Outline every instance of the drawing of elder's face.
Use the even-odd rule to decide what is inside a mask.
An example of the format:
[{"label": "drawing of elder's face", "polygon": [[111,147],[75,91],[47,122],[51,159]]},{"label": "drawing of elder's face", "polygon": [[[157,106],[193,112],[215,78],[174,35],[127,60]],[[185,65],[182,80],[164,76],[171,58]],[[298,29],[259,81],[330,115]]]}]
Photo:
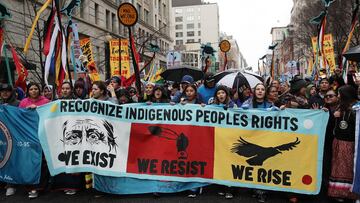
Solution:
[{"label": "drawing of elder's face", "polygon": [[96,124],[89,124],[85,130],[86,142],[92,145],[97,145],[102,143],[106,144],[107,143],[107,139],[103,132],[102,132]]},{"label": "drawing of elder's face", "polygon": [[87,144],[92,146],[96,146],[103,145],[109,147],[109,152],[114,148],[116,152],[117,143],[116,145],[115,140],[114,133],[112,124],[104,120],[95,121],[91,119],[84,119],[80,120],[72,120],[64,122],[63,127],[63,140],[62,140],[65,145],[82,145],[84,139]]}]

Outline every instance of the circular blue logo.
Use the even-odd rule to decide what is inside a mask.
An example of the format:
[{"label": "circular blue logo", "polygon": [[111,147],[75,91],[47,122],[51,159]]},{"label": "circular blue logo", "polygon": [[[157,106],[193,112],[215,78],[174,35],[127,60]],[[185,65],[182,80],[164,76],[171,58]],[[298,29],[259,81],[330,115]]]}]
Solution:
[{"label": "circular blue logo", "polygon": [[3,122],[0,121],[0,169],[4,167],[9,159],[12,151],[12,146],[13,142],[10,132]]}]

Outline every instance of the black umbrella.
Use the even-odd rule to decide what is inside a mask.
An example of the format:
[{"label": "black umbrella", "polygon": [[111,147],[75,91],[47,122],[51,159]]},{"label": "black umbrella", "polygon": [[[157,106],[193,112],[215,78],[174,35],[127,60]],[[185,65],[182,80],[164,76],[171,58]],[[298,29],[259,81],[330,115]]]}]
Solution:
[{"label": "black umbrella", "polygon": [[164,80],[177,82],[181,82],[182,77],[186,75],[189,75],[193,77],[194,81],[202,80],[204,75],[203,72],[199,69],[187,66],[180,66],[182,67],[177,67],[165,70],[162,74],[161,72],[161,76]]},{"label": "black umbrella", "polygon": [[352,61],[360,62],[360,45],[358,45],[358,46],[350,48],[347,52],[343,55],[347,60]]}]

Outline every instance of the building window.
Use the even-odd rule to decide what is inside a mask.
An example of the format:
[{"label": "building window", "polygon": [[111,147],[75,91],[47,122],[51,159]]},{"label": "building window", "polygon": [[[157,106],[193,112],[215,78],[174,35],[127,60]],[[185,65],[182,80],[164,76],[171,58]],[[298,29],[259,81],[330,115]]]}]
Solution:
[{"label": "building window", "polygon": [[116,28],[116,15],[113,13],[111,13],[111,15],[112,23],[111,21],[112,27],[112,32],[114,32],[115,34],[116,30],[115,32]]},{"label": "building window", "polygon": [[183,37],[183,32],[176,32],[176,37]]},{"label": "building window", "polygon": [[194,16],[187,16],[186,20],[187,18],[187,21],[193,21],[194,20]]},{"label": "building window", "polygon": [[144,10],[144,19],[145,23],[147,23],[148,25],[149,21],[149,11],[145,9]]},{"label": "building window", "polygon": [[201,28],[201,23],[198,23],[198,28]]},{"label": "building window", "polygon": [[166,6],[167,5],[163,4],[163,17],[166,18],[167,17],[166,12]]},{"label": "building window", "polygon": [[161,14],[161,0],[158,0],[158,13]]},{"label": "building window", "polygon": [[80,4],[80,17],[84,19],[85,17],[85,12],[87,0],[82,0]]},{"label": "building window", "polygon": [[179,24],[175,26],[175,29],[178,30],[183,29],[183,25],[181,24]]},{"label": "building window", "polygon": [[198,43],[201,43],[201,39],[198,39]]},{"label": "building window", "polygon": [[183,17],[181,16],[179,17],[175,17],[175,22],[182,22],[183,21]]},{"label": "building window", "polygon": [[108,29],[109,31],[110,27],[110,11],[108,10],[106,10],[106,29]]},{"label": "building window", "polygon": [[187,12],[193,12],[195,10],[192,8],[187,8]]},{"label": "building window", "polygon": [[193,37],[195,35],[194,32],[195,31],[191,31],[187,32],[187,34],[188,37]]},{"label": "building window", "polygon": [[159,27],[158,28],[160,29],[162,25],[161,22],[160,18],[158,24]]},{"label": "building window", "polygon": [[194,43],[195,42],[194,39],[189,39],[188,38],[187,43]]},{"label": "building window", "polygon": [[198,31],[198,36],[201,36],[201,31]]},{"label": "building window", "polygon": [[140,20],[143,20],[142,15],[142,6],[139,4],[137,4],[137,6],[138,16]]},{"label": "building window", "polygon": [[181,9],[175,9],[175,14],[179,14],[183,13],[183,10]]},{"label": "building window", "polygon": [[157,16],[156,14],[155,17],[155,27],[158,27],[157,22],[158,24]]},{"label": "building window", "polygon": [[198,19],[199,20],[201,20],[201,16],[199,14]]},{"label": "building window", "polygon": [[98,24],[99,22],[99,4],[95,3],[95,24]]},{"label": "building window", "polygon": [[194,29],[194,24],[193,23],[191,24],[187,24],[187,29]]},{"label": "building window", "polygon": [[182,45],[183,44],[183,40],[176,40],[176,45]]}]

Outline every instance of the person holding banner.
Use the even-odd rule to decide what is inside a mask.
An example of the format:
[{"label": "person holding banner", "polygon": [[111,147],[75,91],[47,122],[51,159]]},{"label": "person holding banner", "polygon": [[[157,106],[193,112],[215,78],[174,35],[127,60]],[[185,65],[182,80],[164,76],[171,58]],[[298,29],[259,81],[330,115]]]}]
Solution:
[{"label": "person holding banner", "polygon": [[221,85],[219,85],[216,89],[215,93],[213,97],[214,99],[212,104],[218,105],[224,107],[224,109],[231,108],[237,108],[237,105],[231,100],[230,95],[229,89],[225,86]]},{"label": "person holding banner", "polygon": [[[230,95],[229,89],[226,86],[220,85],[216,88],[216,90],[213,97],[214,98],[212,104],[217,106],[222,107],[225,109],[232,108],[237,108],[236,104],[231,100]],[[232,199],[233,197],[233,191],[231,187],[224,186],[220,186],[220,190],[218,193],[219,195],[224,196],[225,196],[225,199]]]},{"label": "person holding banner", "polygon": [[3,105],[17,106],[16,107],[19,105],[19,101],[16,99],[16,95],[15,90],[11,85],[7,84],[1,84],[0,89],[0,104]]},{"label": "person holding banner", "polygon": [[279,94],[278,88],[275,86],[272,85],[268,87],[266,92],[267,96],[269,102],[273,104],[275,106],[280,107],[279,97],[278,92]]},{"label": "person holding banner", "polygon": [[323,110],[328,111],[329,113],[329,119],[326,130],[324,146],[323,160],[322,177],[322,185],[320,193],[322,195],[327,193],[329,183],[329,179],[331,170],[332,148],[333,139],[334,135],[333,134],[333,130],[335,126],[335,119],[333,114],[338,106],[338,97],[337,92],[331,89],[325,95],[325,102]]},{"label": "person holding banner", "polygon": [[[16,95],[15,90],[11,85],[7,84],[1,84],[0,89],[0,105],[8,105],[17,107],[19,105],[19,101],[16,99]],[[11,184],[7,184],[5,188],[6,188],[6,194],[4,195],[9,196],[14,195],[16,191],[16,189],[15,185]]]},{"label": "person holding banner", "polygon": [[127,89],[118,89],[120,90],[116,91],[116,96],[119,103],[119,105],[131,103],[133,103],[133,101]]},{"label": "person holding banner", "polygon": [[179,102],[182,104],[188,104],[186,103],[195,104],[199,104],[206,105],[204,104],[203,104],[197,92],[197,88],[194,84],[190,84],[186,86],[184,90],[186,97],[187,98],[183,98],[182,101]]},{"label": "person holding banner", "polygon": [[[82,173],[74,173],[72,174],[62,173],[53,177],[53,188],[58,189],[56,190],[61,190],[67,195],[74,195],[80,190],[84,188],[85,182],[84,174]],[[71,100],[75,99],[73,92],[73,90],[70,84],[70,82],[66,81],[61,86],[61,98],[58,99],[65,100]]]},{"label": "person holding banner", "polygon": [[307,82],[299,77],[300,76],[295,76],[293,80],[291,81],[290,82],[291,86],[289,92],[282,95],[281,97],[281,101],[282,105],[280,108],[285,108],[283,107],[290,108],[309,109],[310,107],[308,101],[306,97],[306,92]]},{"label": "person holding banner", "polygon": [[267,101],[265,87],[263,83],[258,83],[254,88],[254,93],[253,97],[244,102],[244,103],[241,107],[245,109],[260,108],[265,108],[263,109],[270,108],[273,106],[270,102]]},{"label": "person holding banner", "polygon": [[181,82],[180,83],[180,88],[174,95],[171,101],[171,102],[178,103],[182,100],[181,99],[186,97],[184,88],[185,89],[187,85],[195,83],[194,82],[194,80],[192,76],[188,75],[184,75],[182,78]]},{"label": "person holding banner", "polygon": [[159,86],[155,86],[153,95],[151,97],[149,102],[148,102],[149,104],[154,103],[169,103],[169,100],[166,92],[163,86],[157,85]]},{"label": "person holding banner", "polygon": [[348,200],[355,200],[359,197],[352,193],[351,189],[353,181],[354,171],[353,172],[354,164],[355,142],[356,113],[352,110],[352,106],[357,102],[357,92],[353,87],[349,85],[345,85],[339,89],[339,106],[334,114],[335,120],[334,135],[334,139],[332,145],[332,157],[331,172],[328,191],[328,195],[341,201]]},{"label": "person holding banner", "polygon": [[321,78],[319,82],[319,86],[320,88],[318,93],[312,97],[310,98],[309,102],[310,106],[317,105],[321,108],[324,106],[324,97],[327,92],[330,88],[330,84],[328,79],[326,78]]},{"label": "person holding banner", "polygon": [[154,83],[150,82],[147,82],[145,85],[144,95],[142,99],[142,102],[146,102],[150,100],[153,94],[154,90],[154,85],[155,87]]},{"label": "person holding banner", "polygon": [[29,108],[33,109],[39,106],[41,106],[51,101],[49,101],[49,100],[40,94],[41,90],[41,88],[39,84],[38,83],[30,82],[28,85],[26,95],[27,97],[22,100],[21,101],[19,105],[20,108]]},{"label": "person holding banner", "polygon": [[[254,88],[254,93],[253,97],[247,100],[241,107],[245,109],[261,108],[265,109],[267,108],[271,108],[273,105],[269,102],[267,100],[266,96],[265,87],[263,83],[258,83]],[[258,202],[266,202],[267,195],[267,191],[263,190],[258,190],[258,188],[255,192],[254,196],[258,198]]]},{"label": "person holding banner", "polygon": [[[19,107],[21,108],[25,108],[34,109],[50,102],[49,100],[40,94],[41,92],[41,88],[39,84],[38,83],[30,82],[27,87],[27,94],[26,92],[27,97],[20,102]],[[28,193],[28,197],[31,199],[37,198],[39,194],[39,191],[43,191],[47,187],[49,178],[50,176],[45,158],[46,157],[42,156],[41,173],[40,180],[39,184],[35,185],[31,185],[29,188],[30,192]]]}]

